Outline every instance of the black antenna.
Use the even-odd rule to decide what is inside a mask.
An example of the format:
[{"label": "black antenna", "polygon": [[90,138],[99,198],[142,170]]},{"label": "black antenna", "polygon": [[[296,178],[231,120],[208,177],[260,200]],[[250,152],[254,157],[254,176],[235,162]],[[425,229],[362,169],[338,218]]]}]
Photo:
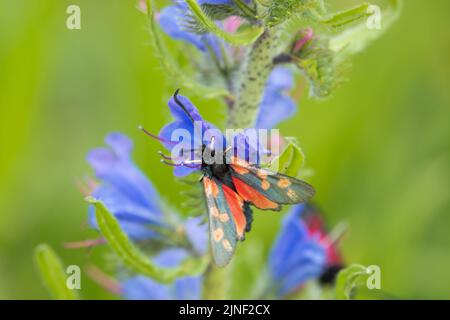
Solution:
[{"label": "black antenna", "polygon": [[195,121],[192,116],[188,111],[187,109],[179,99],[178,96],[180,89],[178,88],[175,92],[173,96],[174,100],[177,104],[179,106],[180,106],[187,115],[192,122],[193,124]]}]

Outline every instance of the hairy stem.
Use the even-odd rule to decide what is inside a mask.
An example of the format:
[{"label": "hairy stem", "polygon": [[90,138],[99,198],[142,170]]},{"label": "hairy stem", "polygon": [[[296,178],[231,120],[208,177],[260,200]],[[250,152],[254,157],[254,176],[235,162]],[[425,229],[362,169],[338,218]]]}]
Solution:
[{"label": "hairy stem", "polygon": [[228,287],[227,282],[228,284],[228,272],[229,268],[220,268],[216,266],[212,261],[204,275],[203,290],[203,300],[221,300],[226,299],[227,291]]},{"label": "hairy stem", "polygon": [[235,103],[230,112],[228,123],[228,128],[245,128],[252,127],[255,123],[259,108],[263,98],[264,89],[268,78],[273,68],[273,60],[277,53],[279,42],[279,34],[277,28],[266,29],[263,34],[258,38],[247,55],[245,63],[243,67],[242,74],[238,88]]}]

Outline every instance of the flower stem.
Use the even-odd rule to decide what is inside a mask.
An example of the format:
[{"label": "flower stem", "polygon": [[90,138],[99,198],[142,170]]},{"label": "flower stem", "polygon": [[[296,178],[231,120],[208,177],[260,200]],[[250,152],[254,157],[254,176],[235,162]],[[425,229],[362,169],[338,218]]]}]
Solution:
[{"label": "flower stem", "polygon": [[228,272],[229,268],[220,268],[215,265],[212,261],[204,275],[203,292],[203,300],[222,300],[226,298],[228,287]]},{"label": "flower stem", "polygon": [[273,60],[277,53],[279,42],[279,33],[277,28],[266,29],[263,34],[258,38],[247,55],[245,63],[243,66],[242,74],[238,88],[235,103],[230,112],[228,123],[228,128],[247,128],[251,127],[255,124],[259,108],[263,98],[264,89],[269,76],[273,68]]}]

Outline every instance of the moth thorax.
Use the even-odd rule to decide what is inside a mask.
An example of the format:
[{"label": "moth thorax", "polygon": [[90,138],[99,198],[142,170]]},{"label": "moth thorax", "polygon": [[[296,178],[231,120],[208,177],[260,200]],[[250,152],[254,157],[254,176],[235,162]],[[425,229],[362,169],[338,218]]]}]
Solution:
[{"label": "moth thorax", "polygon": [[202,159],[202,163],[205,165],[218,165],[225,164],[225,160],[224,153],[220,151],[217,151],[213,149],[207,147],[203,149]]},{"label": "moth thorax", "polygon": [[219,178],[226,176],[229,171],[229,167],[225,164],[215,164],[211,166],[211,167],[213,175]]}]

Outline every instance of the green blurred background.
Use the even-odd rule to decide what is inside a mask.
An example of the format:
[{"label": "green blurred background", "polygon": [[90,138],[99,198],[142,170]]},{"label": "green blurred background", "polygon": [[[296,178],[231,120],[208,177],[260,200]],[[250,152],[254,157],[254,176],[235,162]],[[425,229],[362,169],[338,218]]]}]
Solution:
[{"label": "green blurred background", "polygon": [[[33,264],[32,251],[37,244],[45,241],[55,248],[67,264],[87,265],[92,261],[105,268],[107,263],[103,256],[106,249],[70,251],[62,247],[62,242],[86,239],[96,235],[85,227],[87,206],[74,182],[91,173],[84,158],[90,148],[102,145],[104,136],[111,131],[120,131],[130,136],[136,143],[135,158],[166,199],[176,206],[181,201],[178,192],[184,187],[174,181],[170,168],[161,165],[155,153],[160,147],[137,131],[137,125],[142,124],[155,133],[169,118],[166,102],[174,87],[168,83],[149,47],[144,16],[136,10],[134,0],[113,1],[95,0],[0,0],[0,299],[49,298],[41,285]],[[329,101],[320,102],[303,97],[297,116],[281,126],[282,134],[299,137],[307,157],[307,165],[316,171],[311,181],[318,191],[316,201],[323,209],[331,225],[345,220],[351,227],[342,245],[346,262],[381,265],[382,288],[396,298],[450,298],[450,214],[449,190],[450,136],[449,132],[450,106],[450,25],[448,17],[450,2],[446,0],[423,1],[407,0],[400,20],[382,38],[353,60],[352,67],[346,74],[348,80]],[[252,279],[256,279],[263,266],[257,252],[266,254],[278,229],[281,214],[258,213],[253,231],[237,253],[232,291],[236,298],[246,298]],[[221,124],[224,109],[216,102],[194,99],[206,118]],[[66,9],[69,4],[79,4],[82,11],[82,29],[71,31],[65,28]],[[114,298],[84,276],[82,295],[86,298]]]}]

